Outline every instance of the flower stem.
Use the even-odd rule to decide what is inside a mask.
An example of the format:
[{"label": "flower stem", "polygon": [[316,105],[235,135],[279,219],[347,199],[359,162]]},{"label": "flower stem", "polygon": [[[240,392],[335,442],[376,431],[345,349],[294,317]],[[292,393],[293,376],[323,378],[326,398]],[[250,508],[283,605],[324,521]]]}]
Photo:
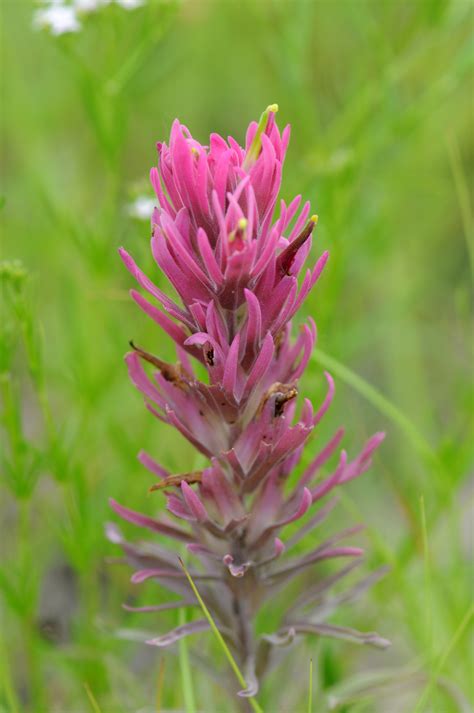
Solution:
[{"label": "flower stem", "polygon": [[[204,613],[209,622],[211,628],[232,668],[239,683],[244,689],[247,688],[246,682],[236,662],[215,623],[194,582],[185,565],[182,559],[179,557],[179,562]],[[263,710],[258,703],[253,697],[249,697],[249,702],[256,713],[263,713]]]}]

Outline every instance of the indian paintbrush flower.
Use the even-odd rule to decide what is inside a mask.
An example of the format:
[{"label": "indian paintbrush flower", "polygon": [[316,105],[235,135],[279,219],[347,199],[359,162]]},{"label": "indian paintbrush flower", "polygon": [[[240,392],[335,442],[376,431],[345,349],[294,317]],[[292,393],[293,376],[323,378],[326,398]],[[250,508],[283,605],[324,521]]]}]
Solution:
[{"label": "indian paintbrush flower", "polygon": [[[150,171],[158,204],[152,215],[151,253],[180,298],[179,305],[153,284],[124,249],[119,250],[123,261],[144,292],[131,291],[134,301],[175,341],[178,363],[170,364],[134,345],[126,360],[131,380],[144,397],[146,406],[157,419],[177,429],[209,463],[200,471],[171,474],[144,451],[138,460],[158,478],[152,489],[163,491],[171,518],[145,516],[111,500],[111,505],[121,518],[185,545],[197,562],[191,572],[216,622],[245,671],[249,688],[240,695],[254,695],[276,648],[305,633],[344,638],[385,648],[388,642],[374,633],[363,633],[326,623],[337,605],[349,601],[380,575],[374,573],[345,593],[330,597],[327,590],[357,567],[363,550],[340,543],[361,528],[350,528],[315,544],[313,531],[335,506],[335,499],[320,503],[336,488],[365,472],[384,435],[376,432],[352,461],[343,450],[333,472],[322,478],[322,469],[338,450],[344,433],[341,428],[316,454],[291,490],[288,478],[299,463],[303,449],[333,400],[334,383],[326,372],[327,395],[316,412],[307,398],[297,416],[298,382],[307,365],[316,339],[316,325],[311,318],[292,339],[291,321],[320,276],[328,256],[325,252],[311,269],[304,270],[317,220],[298,195],[288,206],[283,200],[275,217],[283,163],[289,139],[289,126],[281,134],[275,121],[276,104],[271,106],[248,129],[244,149],[234,139],[212,134],[208,146],[200,145],[177,119],[173,124],[169,144],[158,143],[158,166]],[[141,608],[147,612],[189,605],[193,595],[172,546],[126,543],[116,525],[108,525],[108,536],[122,547],[128,561],[138,569],[131,578],[135,584],[153,578],[182,599]],[[318,562],[346,558],[350,562],[329,576],[319,577],[289,607],[276,632],[256,638],[253,624],[257,612],[277,592],[308,569],[316,573]],[[200,619],[147,642],[165,647],[183,636],[209,628],[206,621]],[[306,556],[292,556],[291,550],[303,537],[313,544]],[[204,383],[194,374],[193,359],[203,364],[209,377]],[[304,524],[288,539],[284,539],[285,526],[299,521]]]}]

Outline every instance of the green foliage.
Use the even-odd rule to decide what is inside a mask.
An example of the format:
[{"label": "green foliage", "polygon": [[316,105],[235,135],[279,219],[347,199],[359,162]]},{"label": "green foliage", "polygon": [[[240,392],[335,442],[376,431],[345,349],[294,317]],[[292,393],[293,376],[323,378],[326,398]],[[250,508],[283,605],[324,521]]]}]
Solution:
[{"label": "green foliage", "polygon": [[[319,215],[313,256],[328,248],[332,254],[325,274],[304,309],[318,321],[319,348],[301,388],[316,402],[325,390],[320,366],[333,370],[339,393],[318,439],[319,444],[343,421],[350,455],[374,429],[389,432],[372,470],[349,488],[326,531],[347,520],[367,522],[368,569],[387,562],[392,570],[355,608],[338,613],[336,622],[376,630],[394,642],[391,650],[376,654],[345,644],[315,640],[304,643],[267,680],[257,699],[264,711],[308,710],[308,659],[314,660],[312,707],[348,713],[453,713],[467,710],[471,680],[468,642],[473,610],[469,608],[469,509],[472,502],[473,424],[469,333],[473,236],[472,209],[472,5],[462,0],[349,0],[331,3],[320,0],[151,0],[132,12],[113,4],[82,17],[82,31],[57,37],[32,29],[33,2],[4,2],[2,131],[7,181],[1,190],[2,258],[0,269],[1,518],[2,522],[0,688],[0,710],[37,713],[151,711],[157,698],[164,709],[230,710],[236,703],[214,672],[226,669],[214,637],[202,633],[160,670],[157,652],[140,644],[142,629],[156,636],[179,624],[176,611],[156,616],[124,612],[120,603],[153,604],[162,596],[154,583],[131,586],[127,569],[112,562],[117,553],[103,536],[108,495],[151,514],[163,507],[158,495],[146,496],[150,482],[135,456],[144,447],[174,473],[194,468],[195,455],[182,438],[147,415],[126,376],[122,358],[130,338],[169,359],[173,348],[127,297],[131,282],[116,253],[123,243],[165,288],[148,252],[149,226],[129,213],[128,205],[140,194],[152,195],[145,181],[156,141],[165,138],[176,115],[204,142],[212,130],[242,138],[248,122],[274,101],[279,105],[278,122],[293,124],[282,197],[301,192]],[[277,597],[257,627],[270,631],[282,608]],[[181,693],[179,680],[192,681],[193,691]]]}]

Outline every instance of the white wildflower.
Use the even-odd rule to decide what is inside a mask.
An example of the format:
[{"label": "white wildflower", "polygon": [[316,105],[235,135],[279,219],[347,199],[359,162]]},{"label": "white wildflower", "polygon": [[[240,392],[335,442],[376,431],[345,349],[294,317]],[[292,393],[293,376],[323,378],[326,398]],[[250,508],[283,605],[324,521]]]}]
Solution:
[{"label": "white wildflower", "polygon": [[33,24],[36,29],[48,29],[52,34],[57,36],[66,33],[77,32],[83,27],[78,16],[95,12],[113,3],[118,5],[125,10],[132,10],[140,7],[145,4],[146,0],[71,0],[69,4],[62,0],[40,0],[44,7],[35,11],[33,18]]},{"label": "white wildflower", "polygon": [[33,21],[34,27],[48,29],[54,35],[59,35],[74,32],[78,32],[81,28],[81,24],[79,21],[74,7],[63,5],[58,2],[53,2],[50,6],[37,10],[34,14]]},{"label": "white wildflower", "polygon": [[127,10],[131,10],[135,9],[144,5],[144,0],[115,0],[116,4]]},{"label": "white wildflower", "polygon": [[78,13],[89,13],[94,12],[98,10],[107,4],[108,4],[108,0],[73,0],[73,5],[75,9]]},{"label": "white wildflower", "polygon": [[127,207],[129,215],[140,220],[150,220],[157,200],[148,196],[143,195],[138,197],[131,203]]}]

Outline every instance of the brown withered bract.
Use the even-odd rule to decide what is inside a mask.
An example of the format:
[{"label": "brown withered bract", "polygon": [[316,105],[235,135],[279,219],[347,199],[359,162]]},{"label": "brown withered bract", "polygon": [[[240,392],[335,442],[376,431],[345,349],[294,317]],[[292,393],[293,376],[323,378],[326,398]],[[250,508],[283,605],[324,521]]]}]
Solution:
[{"label": "brown withered bract", "polygon": [[296,397],[298,393],[297,387],[293,384],[284,384],[276,381],[269,389],[263,398],[258,409],[257,414],[261,414],[269,398],[275,395],[274,412],[274,416],[278,417],[282,415],[284,406],[286,403]]},{"label": "brown withered bract", "polygon": [[195,471],[190,473],[170,475],[149,488],[149,492],[166,489],[165,488],[174,486],[179,487],[183,481],[190,485],[202,482],[202,471]]},{"label": "brown withered bract", "polygon": [[288,389],[285,393],[279,392],[276,394],[275,403],[274,413],[275,417],[281,416],[283,412],[283,408],[286,403],[291,400],[297,396],[298,392],[297,388],[293,386],[294,387],[288,387]]},{"label": "brown withered bract", "polygon": [[206,363],[210,366],[214,366],[214,351],[212,347],[207,350],[206,351],[205,355]]},{"label": "brown withered bract", "polygon": [[280,353],[281,347],[284,340],[285,335],[283,329],[282,329],[275,335],[274,339],[275,353],[277,357]]},{"label": "brown withered bract", "polygon": [[166,380],[172,382],[177,386],[181,388],[185,388],[186,384],[183,378],[181,366],[179,363],[175,364],[170,364],[136,346],[132,340],[130,340],[129,344],[134,351],[143,359],[159,369],[163,376]]}]

